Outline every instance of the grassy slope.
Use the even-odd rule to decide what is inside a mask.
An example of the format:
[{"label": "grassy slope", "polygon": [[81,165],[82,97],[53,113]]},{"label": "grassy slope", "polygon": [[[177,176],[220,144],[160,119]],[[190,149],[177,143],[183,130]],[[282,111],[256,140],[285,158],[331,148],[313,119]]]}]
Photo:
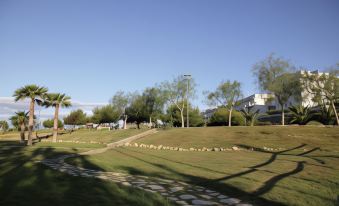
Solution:
[{"label": "grassy slope", "polygon": [[85,130],[79,130],[70,134],[66,134],[59,136],[58,140],[65,140],[82,141],[87,142],[94,141],[104,143],[109,143],[113,142],[118,141],[127,137],[129,137],[145,131],[145,130],[130,129],[124,130],[115,130],[111,131],[105,130],[87,130],[83,129]]},{"label": "grassy slope", "polygon": [[277,148],[286,148],[305,143],[310,147],[317,147],[321,144],[322,149],[334,150],[339,151],[339,145],[337,144],[339,140],[339,128],[327,128],[307,126],[303,127],[297,127],[293,126],[289,127],[272,126],[266,127],[260,126],[258,127],[216,127],[179,129],[161,130],[157,133],[147,137],[137,140],[138,143],[142,143],[158,145],[175,146],[187,148],[192,147],[228,147],[239,144],[246,144],[262,148],[263,146]]},{"label": "grassy slope", "polygon": [[230,128],[216,127],[214,128],[193,128],[185,130],[177,129],[161,132],[138,141],[153,144],[157,144],[187,147],[194,146],[199,147],[206,146],[211,147],[225,145],[242,144],[261,147],[265,146],[284,147],[291,150],[282,152],[250,151],[204,152],[182,152],[133,148],[121,148],[101,154],[70,160],[74,163],[88,167],[88,161],[108,171],[123,171],[128,173],[177,179],[209,187],[226,194],[231,194],[261,205],[296,205],[309,206],[334,205],[339,191],[339,177],[338,128],[294,127],[278,127]]},{"label": "grassy slope", "polygon": [[[67,145],[71,148],[55,148],[44,145],[38,144],[32,147],[20,147],[20,144],[14,142],[0,141],[0,205],[87,205],[169,205],[168,201],[157,195],[144,192],[136,189],[120,186],[113,183],[92,178],[73,177],[53,170],[35,161],[58,155],[83,151],[88,150],[75,148],[80,144]],[[87,162],[88,165],[100,169],[100,167]]]},{"label": "grassy slope", "polygon": [[[63,134],[58,136],[58,140],[66,140],[77,141],[88,142],[88,143],[92,141],[103,143],[109,143],[117,141],[140,133],[146,131],[145,129],[138,130],[138,129],[116,130],[111,131],[105,130],[90,130],[82,129],[69,133]],[[0,140],[18,140],[19,138],[19,132],[12,132],[1,135],[0,136]],[[50,133],[52,132],[45,131],[41,132],[37,132],[39,137],[52,134]],[[50,135],[49,139],[53,138]],[[34,132],[34,136],[35,138],[35,134]]]}]

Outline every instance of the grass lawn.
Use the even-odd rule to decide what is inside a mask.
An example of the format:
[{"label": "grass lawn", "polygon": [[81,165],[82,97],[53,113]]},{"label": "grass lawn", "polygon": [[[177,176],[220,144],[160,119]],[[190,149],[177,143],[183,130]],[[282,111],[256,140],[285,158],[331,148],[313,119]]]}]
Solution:
[{"label": "grass lawn", "polygon": [[[138,134],[142,132],[147,131],[147,129],[142,129],[138,130],[138,129],[116,130],[110,130],[112,131],[104,130],[93,130],[81,129],[75,131],[71,133],[67,133],[61,134],[58,136],[58,140],[62,140],[67,141],[67,140],[74,141],[79,141],[89,143],[92,141],[100,143],[109,143],[121,140],[122,139]],[[18,140],[20,135],[19,132],[9,132],[4,134],[0,134],[0,140]],[[52,135],[52,130],[48,131],[49,130],[45,130],[41,131],[38,131],[38,136],[40,137],[48,135],[50,135],[49,140],[53,139],[52,138],[51,133]],[[34,139],[36,137],[35,133],[34,131],[33,135]],[[38,143],[41,144],[47,144],[45,143]],[[27,131],[26,133],[26,139],[27,137]]]},{"label": "grass lawn", "polygon": [[67,140],[78,141],[89,142],[93,141],[103,143],[109,143],[117,141],[140,133],[146,131],[146,129],[139,129],[141,130],[136,129],[116,130],[110,130],[112,131],[104,130],[93,130],[81,129],[69,134],[64,134],[59,136],[58,139],[61,140]]},{"label": "grass lawn", "polygon": [[[88,205],[170,205],[169,202],[158,195],[131,188],[118,185],[114,183],[92,178],[75,177],[59,172],[53,170],[35,161],[50,157],[58,156],[62,154],[76,153],[88,150],[89,145],[77,144],[71,144],[65,145],[55,144],[49,145],[44,143],[40,143],[30,147],[23,147],[19,142],[0,140],[0,205],[81,205],[79,206]],[[100,167],[89,162],[85,162],[87,166],[99,168]]]},{"label": "grass lawn", "polygon": [[310,126],[300,126],[302,127],[292,126],[285,127],[277,126],[259,126],[257,127],[217,127],[195,128],[177,128],[165,130],[159,130],[159,132],[149,136],[147,136],[136,141],[138,143],[181,147],[186,148],[195,147],[199,148],[206,147],[230,147],[234,145],[250,145],[256,147],[288,148],[305,143],[307,143],[307,147],[311,148],[320,146],[324,150],[334,150],[339,151],[339,128],[329,128]]},{"label": "grass lawn", "polygon": [[[258,147],[258,151],[195,152],[183,152],[164,150],[154,150],[130,147],[114,149],[101,154],[70,159],[68,161],[75,164],[91,168],[98,167],[107,171],[118,171],[149,176],[180,180],[214,189],[227,195],[231,195],[258,205],[271,205],[334,206],[339,192],[339,128],[297,127],[236,127],[232,128],[222,127],[207,128],[174,129],[162,131],[158,133],[144,138],[137,142],[158,145],[189,147],[206,147],[236,145]],[[259,150],[264,146],[287,148],[283,151],[273,152]]]}]

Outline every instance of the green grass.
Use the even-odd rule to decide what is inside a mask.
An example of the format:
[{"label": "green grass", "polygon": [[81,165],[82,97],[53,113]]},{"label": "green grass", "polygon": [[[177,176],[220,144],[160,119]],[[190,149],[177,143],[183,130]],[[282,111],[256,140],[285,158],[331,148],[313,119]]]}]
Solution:
[{"label": "green grass", "polygon": [[[211,147],[215,146],[240,145],[252,147],[259,147],[257,151],[198,152],[183,152],[164,150],[155,150],[129,147],[110,150],[104,153],[85,157],[70,159],[70,163],[88,167],[95,165],[107,171],[115,171],[180,180],[214,189],[222,193],[240,198],[259,205],[271,205],[334,206],[339,192],[339,155],[338,151],[339,133],[339,128],[297,127],[237,127],[233,128],[221,127],[208,128],[175,129],[163,131],[151,136],[146,137],[138,141],[148,144],[189,147],[193,146],[198,147]],[[286,151],[270,152],[261,150],[262,146],[285,147]]]},{"label": "green grass", "polygon": [[339,151],[339,128],[329,128],[310,126],[300,126],[302,127],[292,126],[285,127],[277,126],[260,126],[256,127],[217,127],[195,128],[178,128],[166,130],[161,130],[157,133],[138,140],[135,142],[140,143],[158,145],[173,146],[186,148],[195,147],[199,148],[204,147],[230,147],[234,145],[238,145],[245,144],[257,147],[287,148],[306,143],[309,148],[318,147],[320,143],[322,148],[323,149]]},{"label": "green grass", "polygon": [[93,141],[103,143],[109,143],[117,141],[140,133],[145,131],[147,130],[142,129],[138,130],[138,129],[115,130],[107,131],[109,130],[92,130],[82,129],[69,134],[65,134],[58,137],[59,140],[67,140],[89,142]]},{"label": "green grass", "polygon": [[[24,147],[16,142],[4,141],[0,141],[0,205],[77,205],[81,206],[86,205],[170,205],[169,202],[158,195],[145,192],[137,189],[121,186],[114,183],[92,178],[74,177],[51,169],[35,161],[60,155],[85,151],[89,149],[83,148],[76,148],[79,144],[68,145],[69,147],[58,148],[40,144],[30,147]],[[101,168],[87,161],[88,166]]]},{"label": "green grass", "polygon": [[[59,132],[62,133],[58,135],[58,140],[69,141],[77,141],[89,143],[94,142],[92,141],[99,143],[109,143],[117,141],[140,133],[146,131],[146,129],[139,129],[115,130],[107,131],[109,130],[95,130],[81,129],[75,131],[71,133]],[[7,132],[9,133],[1,134],[0,136],[0,140],[19,140],[20,136],[19,132]],[[38,136],[40,137],[44,136],[49,135],[49,140],[51,140],[52,136],[51,137],[52,131],[44,130],[42,131],[38,131]],[[36,137],[35,133],[34,131],[33,135],[34,139]],[[26,133],[26,139],[27,137],[27,131]]]}]

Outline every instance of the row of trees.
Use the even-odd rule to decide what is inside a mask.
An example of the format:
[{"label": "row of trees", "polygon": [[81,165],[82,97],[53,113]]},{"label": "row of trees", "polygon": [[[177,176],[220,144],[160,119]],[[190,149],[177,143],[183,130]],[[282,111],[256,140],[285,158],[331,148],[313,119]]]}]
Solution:
[{"label": "row of trees", "polygon": [[[187,116],[194,121],[187,126],[195,126],[203,124],[203,120],[201,116],[198,108],[194,108],[186,101],[195,97],[196,91],[195,89],[196,85],[194,79],[190,79],[190,88],[187,84],[188,79],[182,75],[170,81],[165,81],[151,88],[147,88],[142,92],[126,93],[122,91],[117,92],[110,100],[108,105],[93,110],[93,115],[89,117],[81,110],[74,111],[68,116],[64,118],[64,124],[79,125],[88,122],[93,122],[98,124],[115,122],[121,119],[123,120],[125,130],[127,122],[134,122],[139,126],[141,122],[147,122],[152,123],[159,119],[172,125],[177,126],[185,127]],[[331,107],[337,123],[339,124],[338,114],[335,106],[339,101],[339,89],[338,70],[334,70],[328,73],[318,74],[320,73],[295,72],[295,68],[286,60],[270,55],[270,56],[254,65],[252,71],[257,81],[259,88],[263,91],[273,93],[275,98],[281,109],[281,124],[285,125],[285,105],[292,98],[300,102],[306,97],[300,94],[306,93],[311,96],[313,101],[326,108]],[[28,145],[32,145],[32,134],[34,123],[34,106],[37,104],[42,106],[55,108],[53,123],[53,141],[56,141],[58,128],[59,114],[60,107],[67,107],[71,105],[70,98],[64,94],[56,93],[49,93],[47,88],[34,85],[27,85],[15,91],[14,96],[16,101],[26,99],[30,100],[29,112],[21,111],[17,112],[15,116],[11,118],[13,124],[20,128],[22,141],[26,138],[24,132],[27,127],[28,133]],[[242,96],[241,86],[240,82],[227,80],[220,83],[214,91],[208,91],[204,92],[208,105],[220,107],[227,110],[228,126],[232,126],[232,118],[235,106],[239,105],[239,100]],[[258,116],[258,111],[250,111],[249,108],[244,108],[240,111],[247,123],[253,124],[253,119]],[[187,115],[187,109],[192,112]]]},{"label": "row of trees", "polygon": [[15,99],[15,101],[18,101],[26,99],[30,99],[29,112],[23,111],[16,112],[16,115],[11,118],[13,125],[17,125],[20,129],[21,133],[21,140],[24,141],[25,139],[25,131],[28,126],[28,138],[27,145],[32,145],[32,134],[34,127],[34,121],[35,117],[34,113],[36,104],[41,106],[48,107],[54,107],[55,109],[53,124],[53,142],[56,142],[58,133],[58,129],[59,111],[60,107],[67,107],[71,106],[70,97],[64,94],[56,93],[48,93],[48,88],[42,87],[35,85],[27,85],[20,88],[15,91],[13,96]]},{"label": "row of trees", "polygon": [[[187,114],[187,104],[185,100],[187,93],[185,78],[179,77],[170,82],[165,82],[158,86],[147,88],[141,93],[136,92],[130,93],[126,93],[122,91],[118,91],[110,100],[108,105],[98,108],[94,108],[92,116],[87,116],[83,111],[79,110],[74,111],[64,118],[64,123],[72,125],[82,125],[87,122],[91,122],[99,124],[115,122],[119,120],[124,120],[123,128],[126,129],[127,123],[135,123],[139,129],[142,122],[147,122],[151,125],[158,124],[160,119],[165,122],[171,125],[184,127]],[[189,125],[194,126],[203,125],[203,119],[198,108],[193,108],[189,104],[189,117],[192,121]],[[193,96],[193,90],[191,90],[190,96]],[[192,82],[192,87],[194,90],[194,82]]]}]

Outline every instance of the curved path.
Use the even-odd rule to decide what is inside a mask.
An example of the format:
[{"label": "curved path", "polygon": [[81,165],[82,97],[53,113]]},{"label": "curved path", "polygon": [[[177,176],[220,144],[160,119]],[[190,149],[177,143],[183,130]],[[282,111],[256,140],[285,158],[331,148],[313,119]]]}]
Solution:
[{"label": "curved path", "polygon": [[156,131],[155,130],[151,130],[144,133],[113,143],[107,148],[91,150],[86,153],[65,155],[51,159],[46,159],[41,162],[45,165],[62,172],[68,173],[69,175],[76,176],[96,178],[115,182],[127,186],[131,186],[150,192],[159,194],[180,205],[222,205],[249,206],[253,206],[250,204],[242,203],[241,200],[223,195],[215,191],[206,189],[206,188],[199,186],[191,185],[183,182],[157,178],[152,178],[144,176],[112,172],[107,172],[82,168],[65,163],[65,158],[75,157],[81,155],[97,154],[125,143],[142,137]]}]

